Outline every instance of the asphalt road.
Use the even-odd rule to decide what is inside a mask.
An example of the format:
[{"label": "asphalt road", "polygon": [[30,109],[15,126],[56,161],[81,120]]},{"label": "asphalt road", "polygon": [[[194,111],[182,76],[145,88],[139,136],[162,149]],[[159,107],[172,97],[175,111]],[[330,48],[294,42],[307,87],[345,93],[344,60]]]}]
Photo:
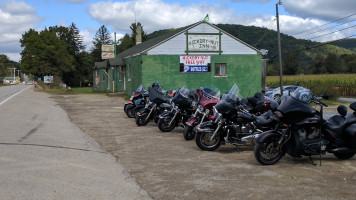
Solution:
[{"label": "asphalt road", "polygon": [[71,123],[65,111],[49,98],[48,94],[33,91],[33,86],[9,86],[0,88],[0,199],[47,199],[124,199],[151,199],[148,193],[140,187],[137,183],[125,170],[116,159],[101,148],[97,142],[83,132],[75,125]]}]

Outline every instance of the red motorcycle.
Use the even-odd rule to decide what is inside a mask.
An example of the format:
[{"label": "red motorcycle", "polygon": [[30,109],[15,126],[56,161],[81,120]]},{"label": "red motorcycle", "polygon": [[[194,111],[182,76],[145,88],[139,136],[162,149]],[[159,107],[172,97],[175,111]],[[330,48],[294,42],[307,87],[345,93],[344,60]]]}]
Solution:
[{"label": "red motorcycle", "polygon": [[183,135],[186,140],[191,140],[195,137],[195,133],[194,128],[199,124],[203,122],[208,120],[212,120],[214,116],[210,116],[209,113],[212,113],[213,106],[217,104],[220,100],[220,90],[217,88],[213,86],[206,86],[208,87],[201,88],[196,90],[195,94],[197,98],[197,103],[195,107],[196,110],[192,117],[187,120],[186,125],[183,132]]}]

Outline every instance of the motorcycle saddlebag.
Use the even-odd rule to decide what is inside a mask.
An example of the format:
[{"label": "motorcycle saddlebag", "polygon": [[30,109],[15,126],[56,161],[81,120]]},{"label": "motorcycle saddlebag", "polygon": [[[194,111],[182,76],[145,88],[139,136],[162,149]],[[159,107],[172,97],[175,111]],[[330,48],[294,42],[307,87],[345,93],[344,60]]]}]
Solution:
[{"label": "motorcycle saddlebag", "polygon": [[347,140],[349,144],[349,146],[352,150],[356,150],[356,124],[353,124],[351,125],[345,129],[345,135]]}]

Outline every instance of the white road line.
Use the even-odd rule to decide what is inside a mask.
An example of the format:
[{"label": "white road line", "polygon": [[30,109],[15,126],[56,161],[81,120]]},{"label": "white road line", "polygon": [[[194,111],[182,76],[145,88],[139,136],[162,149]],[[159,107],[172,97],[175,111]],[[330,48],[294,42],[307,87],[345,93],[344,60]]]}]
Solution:
[{"label": "white road line", "polygon": [[5,102],[9,100],[20,93],[27,89],[31,87],[32,86],[28,86],[28,87],[23,89],[9,97],[0,103],[0,106],[5,103]]}]

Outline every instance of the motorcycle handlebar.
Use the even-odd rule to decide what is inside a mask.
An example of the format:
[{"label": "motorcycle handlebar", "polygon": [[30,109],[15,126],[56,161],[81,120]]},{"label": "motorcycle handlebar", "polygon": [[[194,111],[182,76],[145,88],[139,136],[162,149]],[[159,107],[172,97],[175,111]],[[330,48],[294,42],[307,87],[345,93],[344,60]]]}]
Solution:
[{"label": "motorcycle handlebar", "polygon": [[314,102],[321,105],[325,107],[328,107],[328,105],[322,102],[316,98],[314,98],[313,101]]}]

